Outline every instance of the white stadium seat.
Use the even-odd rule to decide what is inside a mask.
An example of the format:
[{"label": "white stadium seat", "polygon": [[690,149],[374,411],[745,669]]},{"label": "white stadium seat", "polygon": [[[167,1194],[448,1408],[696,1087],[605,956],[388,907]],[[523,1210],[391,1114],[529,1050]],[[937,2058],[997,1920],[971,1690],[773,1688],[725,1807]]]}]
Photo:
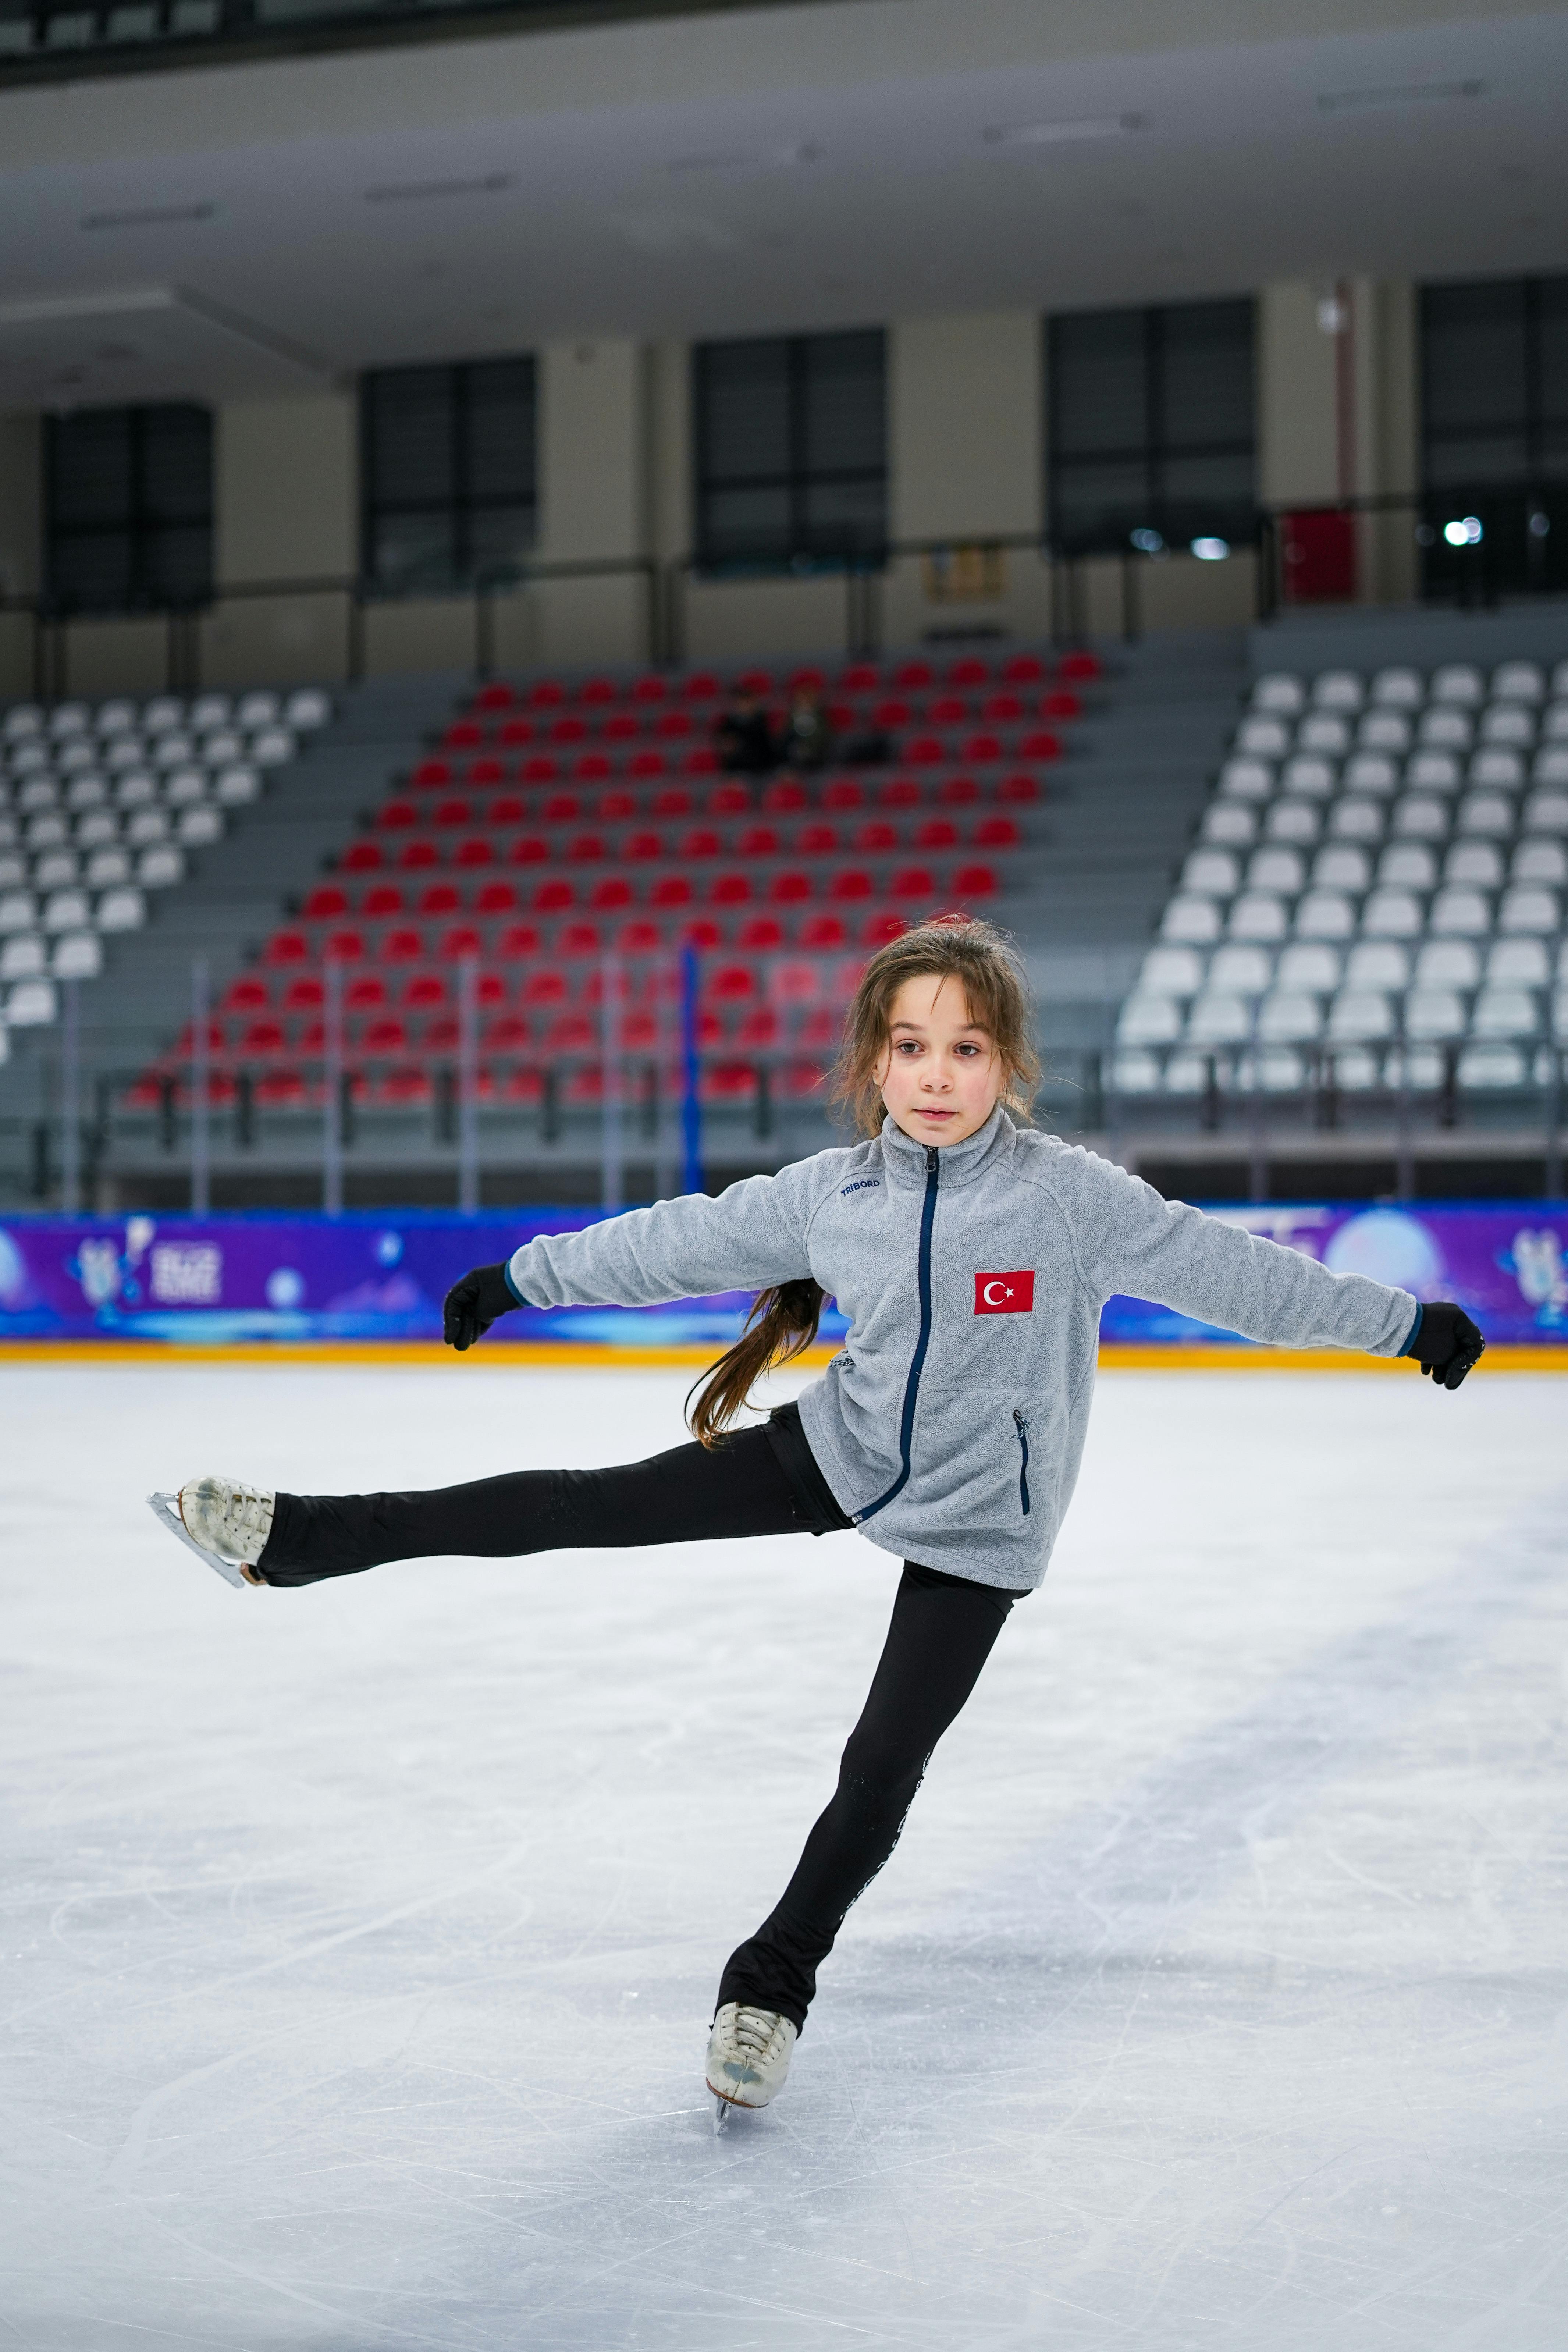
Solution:
[{"label": "white stadium seat", "polygon": [[1536,1038],[1541,1028],[1540,1004],[1533,992],[1519,987],[1487,987],[1477,998],[1471,1012],[1470,1034],[1479,1039],[1505,1039],[1528,1042]]},{"label": "white stadium seat", "polygon": [[1364,892],[1372,884],[1372,861],[1368,850],[1355,843],[1335,842],[1325,846],[1315,856],[1312,866],[1312,883],[1316,886],[1340,891]]},{"label": "white stadium seat", "polygon": [[1257,836],[1258,822],[1254,808],[1239,801],[1222,800],[1212,803],[1205,811],[1200,827],[1200,837],[1204,842],[1220,845],[1242,847],[1249,845]]},{"label": "white stadium seat", "polygon": [[1293,796],[1272,803],[1267,813],[1264,830],[1268,840],[1310,845],[1318,840],[1322,827],[1321,809],[1318,803]]},{"label": "white stadium seat", "polygon": [[1429,927],[1434,935],[1478,937],[1486,935],[1491,929],[1491,908],[1489,900],[1484,893],[1467,887],[1453,886],[1440,890],[1432,903]]},{"label": "white stadium seat", "polygon": [[1425,750],[1416,753],[1406,764],[1404,780],[1407,788],[1424,792],[1454,793],[1458,790],[1461,780],[1461,762],[1451,751]]},{"label": "white stadium seat", "polygon": [[1336,838],[1374,844],[1382,839],[1387,821],[1385,809],[1379,801],[1360,797],[1349,797],[1334,803],[1330,812],[1329,831]]},{"label": "white stadium seat", "polygon": [[1271,673],[1259,677],[1253,689],[1252,701],[1254,709],[1293,714],[1302,709],[1306,700],[1305,688],[1300,677],[1285,673]]},{"label": "white stadium seat", "polygon": [[1400,766],[1395,760],[1381,752],[1360,751],[1345,761],[1339,782],[1344,791],[1384,798],[1390,797],[1397,791],[1400,779]]},{"label": "white stadium seat", "polygon": [[1248,889],[1236,898],[1231,906],[1226,931],[1231,939],[1261,942],[1283,941],[1289,930],[1289,916],[1285,900],[1270,892]]},{"label": "white stadium seat", "polygon": [[1543,700],[1546,691],[1546,677],[1539,665],[1531,661],[1515,660],[1500,665],[1493,672],[1489,689],[1494,701],[1516,700],[1532,704]]},{"label": "white stadium seat", "polygon": [[1410,958],[1405,947],[1395,939],[1375,939],[1358,941],[1351,950],[1344,962],[1344,986],[1351,990],[1402,991],[1410,984]]},{"label": "white stadium seat", "polygon": [[1482,838],[1466,838],[1456,841],[1447,853],[1443,866],[1444,879],[1448,882],[1472,885],[1496,891],[1502,886],[1504,863],[1501,851],[1495,841]]},{"label": "white stadium seat", "polygon": [[1425,841],[1401,839],[1391,844],[1381,852],[1378,862],[1377,877],[1381,884],[1425,891],[1435,889],[1437,880],[1437,860],[1433,847]]},{"label": "white stadium seat", "polygon": [[1356,729],[1356,742],[1366,750],[1403,753],[1410,748],[1412,730],[1409,719],[1399,711],[1373,709],[1363,715]]},{"label": "white stadium seat", "polygon": [[1534,793],[1525,803],[1522,813],[1522,824],[1527,832],[1543,835],[1568,835],[1568,791],[1552,789]]},{"label": "white stadium seat", "polygon": [[1204,960],[1194,949],[1184,947],[1155,947],[1145,953],[1138,982],[1138,992],[1176,997],[1190,997],[1200,990],[1204,978]]},{"label": "white stadium seat", "polygon": [[1216,942],[1221,935],[1221,920],[1218,908],[1213,899],[1183,895],[1172,898],[1167,904],[1161,924],[1161,939],[1169,942],[1207,945]]},{"label": "white stadium seat", "polygon": [[1504,895],[1499,908],[1499,930],[1507,933],[1556,934],[1563,927],[1563,907],[1558,893],[1543,886],[1530,884],[1513,886]]},{"label": "white stadium seat", "polygon": [[1356,929],[1354,905],[1350,898],[1341,890],[1313,887],[1297,903],[1294,929],[1297,939],[1337,941],[1349,940]]},{"label": "white stadium seat", "polygon": [[1525,759],[1520,751],[1491,746],[1475,752],[1468,765],[1468,781],[1472,784],[1487,788],[1515,792],[1522,790],[1526,781]]},{"label": "white stadium seat", "polygon": [[1363,936],[1374,939],[1405,940],[1419,937],[1423,929],[1423,910],[1420,898],[1407,889],[1382,887],[1370,895],[1363,908],[1361,928]]},{"label": "white stadium seat", "polygon": [[1426,748],[1457,751],[1468,749],[1474,738],[1474,724],[1468,712],[1458,709],[1428,708],[1418,722],[1418,740]]},{"label": "white stadium seat", "polygon": [[1173,1045],[1179,1039],[1183,1027],[1183,1013],[1178,1001],[1172,996],[1135,994],[1124,1002],[1118,1018],[1116,1034],[1118,1045],[1143,1047]]},{"label": "white stadium seat", "polygon": [[1428,685],[1428,698],[1430,702],[1476,706],[1485,698],[1485,686],[1481,672],[1474,665],[1459,663],[1443,666],[1433,674]]},{"label": "white stadium seat", "polygon": [[1568,845],[1553,838],[1522,840],[1514,849],[1510,866],[1510,877],[1515,881],[1542,883],[1554,887],[1568,885]]},{"label": "white stadium seat", "polygon": [[1305,865],[1299,850],[1286,845],[1268,845],[1255,851],[1248,861],[1246,877],[1248,889],[1258,889],[1293,897],[1304,887],[1306,878]]},{"label": "white stadium seat", "polygon": [[1186,1042],[1192,1045],[1211,1046],[1246,1043],[1252,1034],[1252,1007],[1242,996],[1210,992],[1194,1000],[1186,1024]]},{"label": "white stadium seat", "polygon": [[54,984],[47,979],[36,978],[9,988],[5,1003],[5,1019],[7,1026],[13,1028],[48,1025],[58,1017],[58,997]]},{"label": "white stadium seat", "polygon": [[1515,811],[1513,803],[1504,793],[1468,793],[1461,802],[1456,814],[1456,829],[1461,833],[1506,839],[1514,831]]},{"label": "white stadium seat", "polygon": [[1404,1024],[1405,1036],[1413,1042],[1430,1043],[1456,1042],[1464,1036],[1467,1024],[1464,1000],[1457,991],[1447,988],[1416,986],[1406,994],[1404,1004]]},{"label": "white stadium seat", "polygon": [[1325,711],[1310,714],[1300,722],[1296,738],[1297,748],[1303,751],[1342,757],[1349,751],[1352,740],[1351,729],[1348,720],[1336,712]]},{"label": "white stadium seat", "polygon": [[78,930],[62,935],[52,949],[49,963],[50,974],[58,980],[98,978],[102,967],[102,948],[99,937],[90,930]]},{"label": "white stadium seat", "polygon": [[1360,709],[1365,698],[1364,682],[1358,674],[1350,670],[1339,669],[1321,672],[1313,682],[1310,698],[1313,708],[1336,711],[1353,711]]},{"label": "white stadium seat", "polygon": [[1205,848],[1190,853],[1183,866],[1179,887],[1184,891],[1217,898],[1227,898],[1235,894],[1240,884],[1240,863],[1233,854],[1222,849]]},{"label": "white stadium seat", "polygon": [[1286,761],[1280,772],[1280,788],[1285,792],[1321,801],[1331,799],[1336,787],[1337,772],[1332,762],[1318,755],[1298,755]]},{"label": "white stadium seat", "polygon": [[1291,746],[1293,730],[1289,722],[1279,718],[1265,715],[1245,719],[1237,730],[1235,748],[1239,754],[1256,757],[1282,758]]},{"label": "white stadium seat", "polygon": [[1394,805],[1391,821],[1394,833],[1400,837],[1430,841],[1445,839],[1449,829],[1451,812],[1447,801],[1432,793],[1411,792],[1402,796]]},{"label": "white stadium seat", "polygon": [[1248,802],[1268,801],[1274,790],[1274,774],[1271,768],[1253,757],[1229,760],[1222,769],[1219,779],[1219,792],[1227,797]]},{"label": "white stadium seat", "polygon": [[1479,950],[1470,940],[1454,938],[1426,941],[1419,950],[1416,961],[1415,982],[1419,987],[1472,990],[1481,983],[1481,961]]},{"label": "white stadium seat", "polygon": [[1530,1071],[1526,1055],[1517,1045],[1490,1041],[1469,1045],[1460,1053],[1458,1074],[1460,1085],[1465,1088],[1477,1090],[1509,1089],[1524,1085]]},{"label": "white stadium seat", "polygon": [[1280,954],[1276,974],[1277,990],[1284,993],[1306,992],[1315,995],[1328,996],[1339,988],[1342,976],[1342,961],[1339,950],[1326,941],[1296,941],[1286,947]]},{"label": "white stadium seat", "polygon": [[1515,986],[1544,990],[1551,984],[1550,955],[1544,939],[1522,935],[1497,939],[1488,953],[1485,976],[1488,986]]},{"label": "white stadium seat", "polygon": [[1406,667],[1390,667],[1380,670],[1372,681],[1371,698],[1374,705],[1408,709],[1418,708],[1425,698],[1425,686],[1420,672]]},{"label": "white stadium seat", "polygon": [[1212,991],[1243,996],[1258,996],[1269,987],[1274,961],[1268,949],[1253,942],[1229,942],[1216,950],[1211,961],[1207,976],[1207,986]]}]

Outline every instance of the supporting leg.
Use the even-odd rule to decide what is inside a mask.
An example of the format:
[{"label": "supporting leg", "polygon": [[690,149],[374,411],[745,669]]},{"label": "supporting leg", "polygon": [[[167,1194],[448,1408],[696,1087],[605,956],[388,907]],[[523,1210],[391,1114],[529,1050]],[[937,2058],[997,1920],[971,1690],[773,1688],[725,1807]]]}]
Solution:
[{"label": "supporting leg", "polygon": [[886,1642],[865,1707],[844,1751],[837,1790],[809,1834],[794,1875],[772,1915],[732,1955],[723,1972],[716,2007],[733,2000],[778,2012],[800,2029],[816,1990],[816,1969],[830,1950],[847,1912],[889,1857],[935,1745],[966,1702],[1016,1596],[906,1562]]}]

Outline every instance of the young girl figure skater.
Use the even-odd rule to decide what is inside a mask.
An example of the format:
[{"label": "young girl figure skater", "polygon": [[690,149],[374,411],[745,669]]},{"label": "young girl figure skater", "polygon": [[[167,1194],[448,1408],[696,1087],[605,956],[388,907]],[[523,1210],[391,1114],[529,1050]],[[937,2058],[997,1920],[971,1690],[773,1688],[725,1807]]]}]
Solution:
[{"label": "young girl figure skater", "polygon": [[[713,1366],[689,1416],[696,1441],[637,1464],[599,1470],[518,1471],[442,1490],[331,1496],[265,1492],[219,1476],[191,1482],[177,1499],[187,1540],[258,1585],[296,1586],[422,1555],[497,1556],[856,1528],[903,1563],[886,1643],[829,1800],[777,1905],[721,1971],[706,2075],[720,2102],[761,2108],[781,2089],[825,1959],[849,1907],[889,1858],[935,1745],[963,1706],[1014,1605],[1040,1582],[1078,1473],[1094,1382],[1100,1308],[1113,1293],[1131,1294],[1259,1340],[1413,1355],[1441,1386],[1458,1388],[1485,1343],[1463,1312],[1321,1264],[1161,1195],[1110,1161],[1024,1125],[1039,1079],[1027,988],[1014,952],[983,922],[951,919],[915,929],[870,959],[847,1016],[837,1080],[864,1138],[710,1196],[692,1194],[534,1242],[459,1280],[445,1301],[445,1338],[461,1351],[517,1306],[644,1305],[737,1288],[761,1289],[745,1336]],[[756,1380],[810,1343],[828,1294],[849,1319],[847,1339],[822,1378],[758,1426],[729,1430]]]}]

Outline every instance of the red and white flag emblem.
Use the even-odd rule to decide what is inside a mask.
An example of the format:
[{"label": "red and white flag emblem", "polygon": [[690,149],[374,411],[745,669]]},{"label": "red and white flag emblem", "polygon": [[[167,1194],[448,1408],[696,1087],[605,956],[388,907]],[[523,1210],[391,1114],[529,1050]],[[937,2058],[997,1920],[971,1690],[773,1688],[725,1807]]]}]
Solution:
[{"label": "red and white flag emblem", "polygon": [[1027,1313],[1033,1311],[1035,1275],[1033,1269],[1004,1273],[975,1273],[974,1311],[975,1315]]}]

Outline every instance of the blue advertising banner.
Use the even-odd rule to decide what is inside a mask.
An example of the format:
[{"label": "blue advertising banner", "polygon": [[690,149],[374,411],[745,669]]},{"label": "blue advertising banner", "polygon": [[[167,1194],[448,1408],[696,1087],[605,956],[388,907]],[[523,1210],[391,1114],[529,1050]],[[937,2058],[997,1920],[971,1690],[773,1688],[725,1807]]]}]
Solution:
[{"label": "blue advertising banner", "polygon": [[[443,1293],[467,1267],[503,1258],[527,1238],[594,1223],[596,1212],[381,1212],[325,1215],[241,1213],[204,1217],[132,1213],[115,1217],[17,1216],[0,1225],[0,1341],[134,1341],[153,1346],[437,1341]],[[1427,1297],[1449,1297],[1463,1304],[1497,1344],[1568,1344],[1568,1202],[1500,1204],[1246,1206],[1213,1212],[1319,1259],[1336,1271],[1356,1270]],[[507,1340],[596,1349],[715,1349],[730,1344],[742,1324],[750,1298],[735,1293],[647,1309],[522,1310],[505,1324]],[[1155,1305],[1118,1297],[1105,1307],[1101,1339],[1113,1345],[1244,1344]],[[836,1343],[847,1328],[830,1303],[821,1337]]]}]

